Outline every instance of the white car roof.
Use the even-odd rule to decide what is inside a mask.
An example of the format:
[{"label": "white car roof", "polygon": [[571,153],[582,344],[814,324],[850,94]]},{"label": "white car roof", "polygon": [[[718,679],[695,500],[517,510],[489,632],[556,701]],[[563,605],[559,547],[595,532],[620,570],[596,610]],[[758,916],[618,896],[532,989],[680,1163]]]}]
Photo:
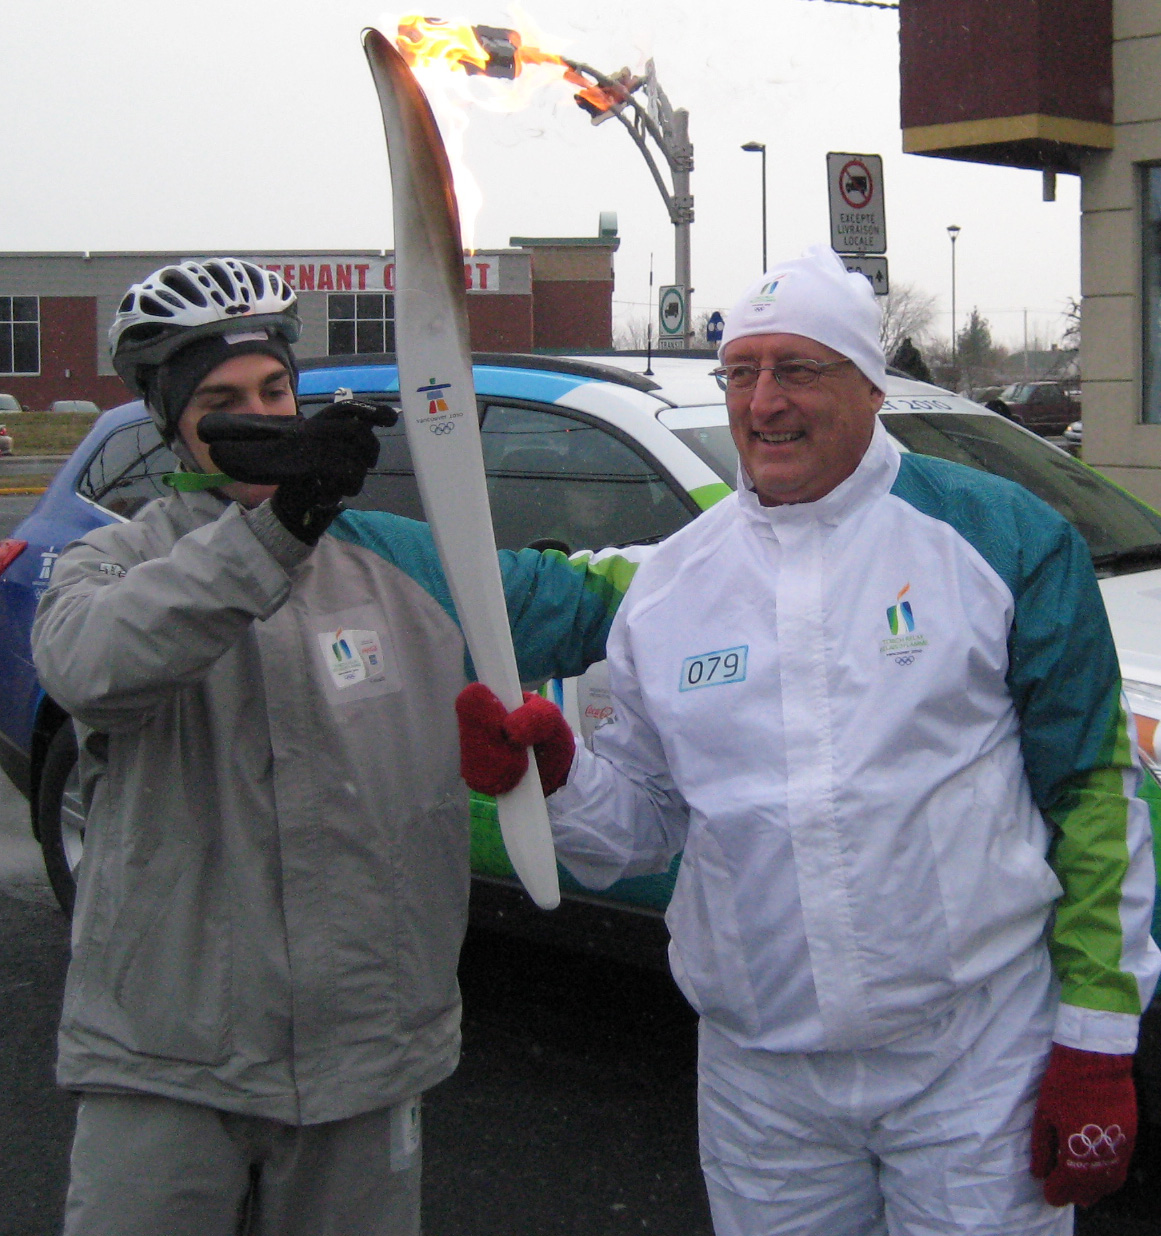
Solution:
[{"label": "white car roof", "polygon": [[[719,364],[713,357],[668,356],[663,353],[653,356],[612,354],[574,358],[618,367],[634,373],[650,375],[660,386],[651,394],[677,408],[724,405],[723,393],[709,372]],[[973,401],[936,385],[888,374],[883,412],[948,411],[989,415],[996,415]],[[670,417],[665,416],[666,423],[674,424]]]}]

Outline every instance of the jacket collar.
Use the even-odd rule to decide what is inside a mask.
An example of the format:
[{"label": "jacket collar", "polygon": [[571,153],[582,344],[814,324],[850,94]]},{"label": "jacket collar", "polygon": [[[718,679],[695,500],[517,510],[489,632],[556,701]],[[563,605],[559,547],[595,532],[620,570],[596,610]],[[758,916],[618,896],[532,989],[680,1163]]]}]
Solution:
[{"label": "jacket collar", "polygon": [[759,503],[750,478],[739,460],[737,493],[740,508],[749,520],[770,526],[776,529],[816,521],[832,526],[839,524],[851,515],[889,492],[896,478],[900,464],[900,452],[888,435],[880,419],[876,417],[871,442],[855,471],[830,492],[814,502],[765,507]]}]

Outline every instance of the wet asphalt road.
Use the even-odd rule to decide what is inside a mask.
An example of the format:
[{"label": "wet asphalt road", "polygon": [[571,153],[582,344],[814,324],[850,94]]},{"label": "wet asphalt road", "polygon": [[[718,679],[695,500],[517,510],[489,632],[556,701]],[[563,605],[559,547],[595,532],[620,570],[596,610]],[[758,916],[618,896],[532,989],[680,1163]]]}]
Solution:
[{"label": "wet asphalt road", "polygon": [[[657,964],[661,937],[655,924],[566,911],[547,917],[481,889],[474,897],[474,922],[460,964],[465,1007],[463,1060],[457,1074],[430,1093],[425,1108],[425,1236],[623,1236],[628,1233],[710,1236],[708,1210],[697,1164],[694,1100],[695,1017]],[[68,949],[68,927],[55,906],[29,831],[25,800],[0,777],[0,1236],[57,1236],[62,1211],[73,1116],[73,1101],[52,1084],[54,1033]],[[1079,1219],[1080,1236],[1161,1236],[1161,1143],[1143,1147],[1127,1190]],[[31,508],[36,498],[0,497],[0,538]],[[632,948],[615,950],[613,945],[631,939]]]}]

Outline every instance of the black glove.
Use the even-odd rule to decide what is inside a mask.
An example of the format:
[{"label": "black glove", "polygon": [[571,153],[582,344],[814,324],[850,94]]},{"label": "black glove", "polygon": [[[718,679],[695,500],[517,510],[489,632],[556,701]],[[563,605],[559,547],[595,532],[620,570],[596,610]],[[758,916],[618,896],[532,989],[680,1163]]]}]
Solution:
[{"label": "black glove", "polygon": [[378,460],[379,448],[372,425],[393,425],[398,416],[394,409],[350,401],[328,405],[311,418],[209,412],[198,424],[198,435],[209,447],[214,464],[232,479],[247,483],[279,486],[270,504],[277,518],[298,540],[313,545],[342,508],[341,498],[359,493],[367,472]]}]

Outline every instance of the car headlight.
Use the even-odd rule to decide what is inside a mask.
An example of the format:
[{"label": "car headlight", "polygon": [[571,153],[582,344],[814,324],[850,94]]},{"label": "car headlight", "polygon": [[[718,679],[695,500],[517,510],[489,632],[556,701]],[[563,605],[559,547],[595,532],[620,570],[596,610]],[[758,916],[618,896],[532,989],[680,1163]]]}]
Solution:
[{"label": "car headlight", "polygon": [[1123,687],[1131,709],[1135,717],[1138,734],[1138,743],[1143,757],[1152,764],[1161,764],[1161,749],[1159,726],[1161,719],[1161,686],[1133,680],[1123,680]]}]

